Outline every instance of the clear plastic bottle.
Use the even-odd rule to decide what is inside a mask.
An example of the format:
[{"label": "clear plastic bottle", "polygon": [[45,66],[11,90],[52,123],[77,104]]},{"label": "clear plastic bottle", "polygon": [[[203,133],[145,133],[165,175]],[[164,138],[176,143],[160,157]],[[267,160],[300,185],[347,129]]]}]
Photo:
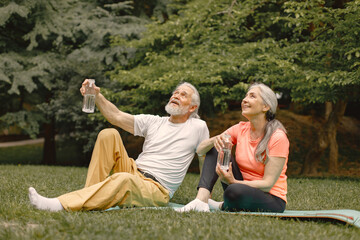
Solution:
[{"label": "clear plastic bottle", "polygon": [[223,137],[223,142],[224,146],[220,152],[219,151],[217,161],[220,165],[221,169],[225,170],[226,172],[229,168],[229,166],[231,158],[231,153],[232,147],[231,136],[227,134],[224,134]]},{"label": "clear plastic bottle", "polygon": [[88,113],[93,113],[95,108],[95,91],[94,87],[95,81],[94,79],[88,79],[89,83],[85,88],[85,92],[83,100],[83,104],[82,111]]}]

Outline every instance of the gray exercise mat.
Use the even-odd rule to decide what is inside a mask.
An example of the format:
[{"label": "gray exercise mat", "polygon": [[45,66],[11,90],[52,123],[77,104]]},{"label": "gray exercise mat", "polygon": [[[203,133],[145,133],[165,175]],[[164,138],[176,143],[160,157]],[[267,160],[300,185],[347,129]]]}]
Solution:
[{"label": "gray exercise mat", "polygon": [[[224,211],[220,213],[229,214],[243,215],[262,216],[275,217],[284,218],[307,219],[312,220],[320,219],[327,220],[334,220],[349,224],[360,228],[360,211],[348,209],[341,209],[337,210],[306,210],[302,211],[296,210],[286,210],[282,213],[264,212],[226,212]],[[185,206],[180,204],[170,202],[167,207],[145,207],[145,208],[160,209],[169,208],[176,209]],[[106,211],[123,209],[119,207],[114,207],[106,210]],[[139,209],[144,209],[143,207]]]}]

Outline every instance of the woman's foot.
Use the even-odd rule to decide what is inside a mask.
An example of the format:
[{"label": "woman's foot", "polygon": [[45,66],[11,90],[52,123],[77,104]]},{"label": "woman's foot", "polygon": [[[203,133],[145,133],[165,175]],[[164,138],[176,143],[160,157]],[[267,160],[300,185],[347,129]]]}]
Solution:
[{"label": "woman's foot", "polygon": [[209,198],[208,203],[210,210],[221,210],[221,208],[223,204],[223,202],[218,202],[211,199],[210,200]]},{"label": "woman's foot", "polygon": [[208,212],[210,211],[209,206],[208,204],[196,198],[183,207],[175,210],[178,212],[184,212],[193,211],[204,212]]}]

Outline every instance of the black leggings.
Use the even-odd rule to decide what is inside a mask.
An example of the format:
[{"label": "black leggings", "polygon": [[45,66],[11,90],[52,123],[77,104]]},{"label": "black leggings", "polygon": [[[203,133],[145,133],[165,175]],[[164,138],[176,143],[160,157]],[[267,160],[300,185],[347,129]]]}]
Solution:
[{"label": "black leggings", "polygon": [[[228,185],[222,182],[221,182],[224,192],[223,199],[224,197],[224,203],[222,206],[222,210],[231,211],[241,211],[264,212],[284,212],[286,206],[286,202],[280,198],[256,188],[251,187],[243,184],[232,184]],[[218,151],[213,147],[206,155],[198,188],[204,188],[212,192],[214,186],[218,178],[218,176],[215,170],[217,162]],[[242,175],[234,159],[231,159],[232,165],[232,171],[236,180],[243,180]]]}]

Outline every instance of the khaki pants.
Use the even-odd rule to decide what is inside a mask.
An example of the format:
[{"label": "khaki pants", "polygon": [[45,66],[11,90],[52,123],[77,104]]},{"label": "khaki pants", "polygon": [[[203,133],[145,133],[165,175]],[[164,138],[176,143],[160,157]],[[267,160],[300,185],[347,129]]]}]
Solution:
[{"label": "khaki pants", "polygon": [[[157,182],[149,178],[144,177],[138,170],[134,160],[128,156],[120,136],[116,129],[105,129],[100,132],[96,141],[88,171],[85,187],[82,189],[59,196],[58,198],[65,210],[69,211],[92,210],[103,210],[115,206],[122,206],[126,207],[137,206],[165,206],[169,201],[169,191]],[[113,175],[109,175],[111,171]]]}]

